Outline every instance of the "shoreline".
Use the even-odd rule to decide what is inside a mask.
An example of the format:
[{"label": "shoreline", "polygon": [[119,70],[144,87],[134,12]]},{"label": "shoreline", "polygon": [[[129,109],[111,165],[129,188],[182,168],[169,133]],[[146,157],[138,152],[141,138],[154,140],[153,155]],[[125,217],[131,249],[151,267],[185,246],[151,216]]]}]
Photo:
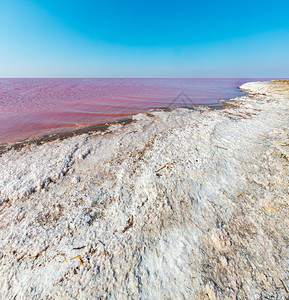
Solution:
[{"label": "shoreline", "polygon": [[251,82],[241,86],[248,94],[225,103],[223,109],[213,110],[203,106],[198,109],[175,108],[169,111],[155,111],[135,115],[125,124],[114,123],[101,132],[86,133],[40,144],[32,144],[0,154],[0,161],[4,171],[0,176],[0,219],[1,227],[0,270],[5,276],[0,281],[0,298],[29,297],[66,299],[100,297],[114,299],[124,298],[147,299],[179,298],[192,299],[251,299],[264,298],[286,299],[289,289],[288,270],[289,232],[288,214],[289,146],[288,134],[289,106],[289,80],[268,82]]},{"label": "shoreline", "polygon": [[0,143],[0,156],[4,153],[10,150],[17,150],[21,149],[26,146],[35,144],[38,145],[49,142],[58,140],[61,141],[64,139],[85,134],[91,134],[95,132],[104,132],[111,126],[119,124],[124,125],[128,124],[133,121],[133,116],[140,114],[148,114],[156,112],[169,112],[176,109],[184,108],[190,110],[197,110],[201,107],[212,109],[221,109],[225,108],[227,103],[228,103],[235,98],[227,100],[218,100],[219,105],[199,105],[188,107],[182,107],[164,108],[152,109],[138,113],[128,115],[126,118],[122,118],[114,121],[105,123],[88,125],[77,129],[73,129],[65,131],[61,131],[49,134],[45,134],[33,136],[30,138],[24,139],[17,141]]},{"label": "shoreline", "polygon": [[[0,146],[6,144],[12,144],[26,140],[38,138],[45,135],[53,135],[58,133],[72,131],[89,126],[102,125],[113,122],[134,114],[145,112],[151,109],[164,108],[173,106],[194,105],[218,105],[215,100],[218,99],[227,99],[234,98],[243,94],[237,87],[246,81],[245,79],[224,79],[206,80],[188,79],[188,83],[184,78],[179,81],[171,81],[176,85],[170,84],[170,80],[162,79],[141,80],[135,79],[124,84],[119,85],[115,80],[92,79],[87,81],[69,79],[49,81],[49,79],[34,80],[22,79],[17,79],[14,85],[16,89],[20,88],[17,92],[25,94],[22,105],[23,110],[17,112],[17,97],[15,97],[15,108],[13,104],[14,98],[12,90],[3,86],[3,91],[10,100],[5,105],[6,97],[4,100],[4,109],[2,113],[2,126]],[[102,108],[98,100],[93,98],[90,104],[84,99],[92,93],[96,98],[100,96],[92,86],[96,87],[100,84],[108,85],[108,103],[102,103],[111,107],[109,103],[115,101],[115,89],[119,90],[119,94],[122,104],[121,108],[117,109],[118,105],[111,111]],[[47,99],[45,93],[37,94],[32,87],[37,85],[40,90],[42,85],[47,85],[48,89],[46,93],[51,94],[51,100]],[[83,91],[84,95],[80,97],[78,92],[74,96],[70,94],[69,86],[74,89],[73,84],[75,84],[81,89],[77,92]],[[62,89],[54,91],[53,85],[65,84],[67,96]],[[29,101],[35,99],[35,108],[29,112]],[[188,98],[183,94],[179,92],[184,88],[191,96]],[[64,103],[60,102],[58,109],[56,109],[57,101],[63,99]],[[7,113],[15,118],[5,120]],[[26,96],[31,93],[31,99],[29,100]],[[162,91],[157,90],[160,83]],[[137,101],[138,97],[146,100]],[[47,105],[40,103],[47,100]],[[167,84],[168,91],[163,88]],[[71,116],[70,110],[75,111]],[[6,85],[9,86],[9,79]],[[57,115],[62,111],[61,116]],[[68,105],[63,105],[66,101]],[[23,86],[26,86],[26,92]],[[205,93],[203,96],[202,89]],[[70,96],[71,100],[67,101]]]},{"label": "shoreline", "polygon": [[36,145],[40,145],[44,143],[48,143],[56,140],[61,141],[64,139],[84,134],[91,134],[94,132],[103,132],[107,130],[109,126],[119,124],[123,125],[128,124],[132,121],[131,116],[130,117],[121,119],[113,122],[103,124],[99,124],[88,126],[82,128],[71,130],[49,134],[39,135],[41,136],[36,136],[31,138],[9,143],[10,142],[0,144],[0,157],[4,153],[10,150],[19,150],[26,146],[35,144]]},{"label": "shoreline", "polygon": [[129,114],[125,114],[114,120],[104,123],[93,123],[85,125],[77,126],[68,126],[59,127],[59,129],[53,128],[49,131],[27,135],[27,137],[19,138],[11,140],[0,142],[0,155],[5,152],[11,149],[21,149],[23,146],[36,143],[37,144],[42,144],[40,143],[56,140],[59,138],[60,140],[64,139],[64,138],[100,130],[100,131],[104,131],[111,125],[117,124],[132,118],[132,116],[139,114],[148,113],[156,111],[170,111],[174,109],[182,108],[193,109],[198,109],[198,107],[207,107],[211,109],[223,109],[226,103],[231,101],[233,99],[243,96],[245,96],[245,92],[238,86],[236,86],[236,89],[242,91],[243,95],[237,97],[233,97],[229,98],[228,96],[219,100],[214,104],[207,104],[186,106],[182,106],[182,105],[174,107],[169,106],[165,107],[153,108]]}]

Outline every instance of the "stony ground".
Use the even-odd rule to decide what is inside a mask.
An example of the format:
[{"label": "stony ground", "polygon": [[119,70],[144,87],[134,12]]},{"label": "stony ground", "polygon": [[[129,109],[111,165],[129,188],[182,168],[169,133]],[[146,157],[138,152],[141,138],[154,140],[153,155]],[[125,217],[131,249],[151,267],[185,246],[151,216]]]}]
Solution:
[{"label": "stony ground", "polygon": [[112,125],[106,132],[86,134],[37,146],[32,144],[18,151],[10,150],[0,156],[0,299],[265,299],[288,299],[289,293],[289,172],[289,84],[285,81],[247,83],[241,88],[250,91],[250,95],[235,99],[219,111],[202,108],[198,110],[176,109],[169,112],[158,111],[136,115],[133,122],[124,126]]}]

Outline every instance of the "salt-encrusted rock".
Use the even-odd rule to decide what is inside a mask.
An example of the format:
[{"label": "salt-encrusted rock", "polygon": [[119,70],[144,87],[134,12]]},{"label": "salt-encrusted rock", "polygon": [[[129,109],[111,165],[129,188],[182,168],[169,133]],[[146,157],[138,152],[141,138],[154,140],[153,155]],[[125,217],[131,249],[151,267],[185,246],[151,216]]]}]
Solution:
[{"label": "salt-encrusted rock", "polygon": [[80,182],[81,180],[79,176],[74,176],[76,177],[72,177],[71,182],[74,184],[76,184]]}]

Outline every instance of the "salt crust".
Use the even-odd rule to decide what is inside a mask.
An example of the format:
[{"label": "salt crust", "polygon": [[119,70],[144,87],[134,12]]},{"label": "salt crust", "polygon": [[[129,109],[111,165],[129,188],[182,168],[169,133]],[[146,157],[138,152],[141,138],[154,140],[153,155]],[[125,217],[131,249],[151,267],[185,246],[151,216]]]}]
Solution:
[{"label": "salt crust", "polygon": [[289,84],[285,81],[246,83],[241,88],[250,93],[246,96],[231,100],[221,111],[202,108],[198,110],[176,109],[169,112],[157,111],[136,115],[133,122],[124,126],[113,125],[104,133],[86,134],[37,146],[32,144],[18,151],[10,150],[0,157],[1,170],[0,179],[0,299],[7,299],[214,299],[287,299],[289,290],[288,264],[289,210],[288,181],[289,157],[288,112]]}]

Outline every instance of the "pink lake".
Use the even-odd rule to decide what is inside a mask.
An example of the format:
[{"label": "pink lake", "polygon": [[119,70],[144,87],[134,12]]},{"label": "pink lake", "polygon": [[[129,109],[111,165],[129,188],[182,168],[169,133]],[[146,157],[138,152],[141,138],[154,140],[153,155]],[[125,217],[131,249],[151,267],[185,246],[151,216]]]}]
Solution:
[{"label": "pink lake", "polygon": [[123,119],[132,114],[146,111],[150,109],[182,106],[205,105],[211,105],[216,106],[220,104],[218,100],[223,99],[227,100],[245,94],[237,88],[243,83],[250,81],[256,81],[261,79],[245,79],[240,79],[0,79],[0,144],[5,144],[52,133],[67,131],[85,126],[96,125]]}]

